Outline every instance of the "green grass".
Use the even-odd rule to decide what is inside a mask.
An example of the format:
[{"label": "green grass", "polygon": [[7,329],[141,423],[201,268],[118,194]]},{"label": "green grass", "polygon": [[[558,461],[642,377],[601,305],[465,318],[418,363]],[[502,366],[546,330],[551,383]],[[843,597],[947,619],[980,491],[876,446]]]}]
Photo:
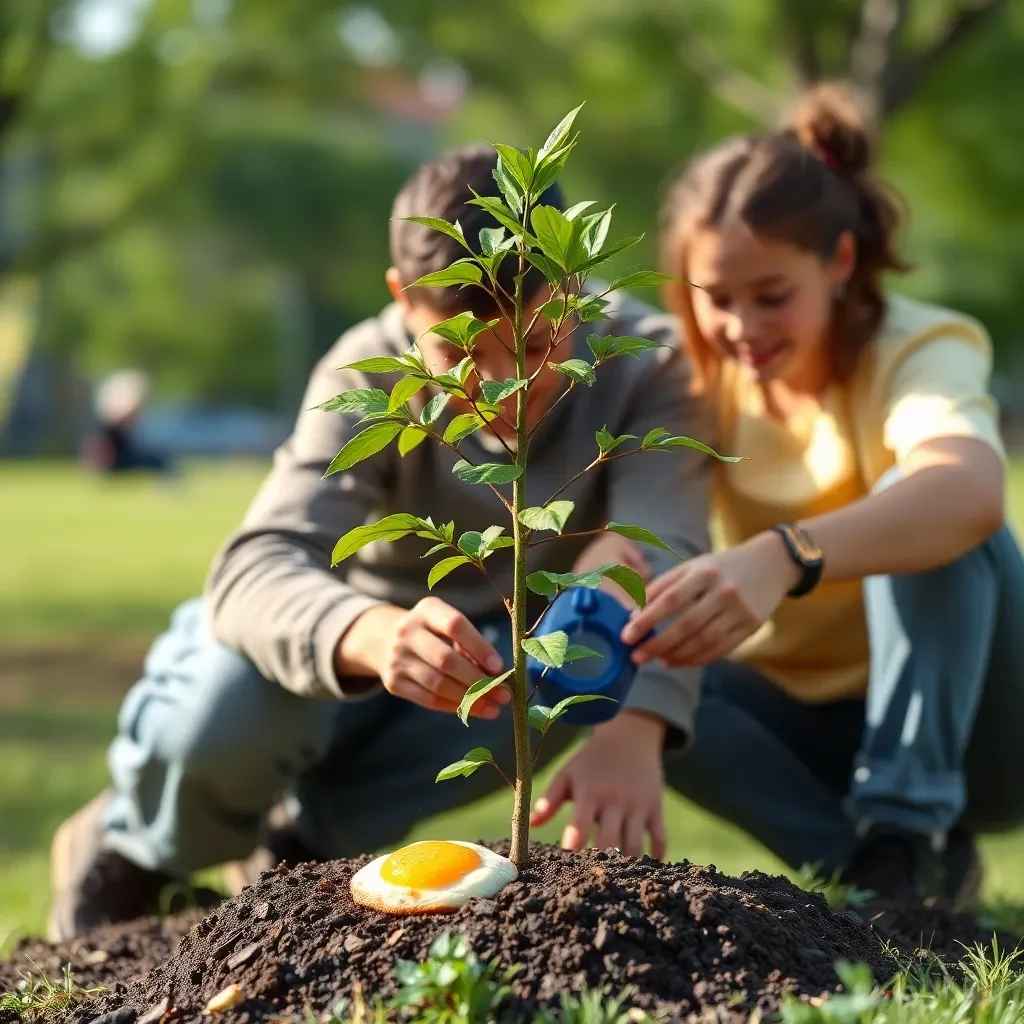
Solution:
[{"label": "green grass", "polygon": [[[3,499],[0,506],[0,652],[0,946],[19,934],[42,932],[48,901],[48,843],[56,825],[106,784],[105,751],[113,730],[119,695],[135,676],[148,638],[165,626],[168,614],[178,601],[199,592],[212,554],[244,512],[262,477],[263,466],[231,463],[191,467],[170,487],[145,481],[97,481],[68,466],[0,464]],[[671,856],[712,864],[732,873],[753,868],[780,871],[777,860],[739,832],[672,796],[666,802]],[[423,824],[416,831],[416,837],[497,838],[508,835],[510,799],[502,795]],[[1024,834],[986,838],[987,896],[1008,903],[1024,903]],[[1012,504],[1019,521],[1024,521],[1024,472],[1014,474]],[[569,811],[535,834],[539,840],[557,841]]]}]

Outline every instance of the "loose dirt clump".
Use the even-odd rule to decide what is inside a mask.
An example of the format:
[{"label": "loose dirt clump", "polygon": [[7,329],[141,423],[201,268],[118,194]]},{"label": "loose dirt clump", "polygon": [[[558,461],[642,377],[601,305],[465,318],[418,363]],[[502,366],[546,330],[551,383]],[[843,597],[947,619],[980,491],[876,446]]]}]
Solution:
[{"label": "loose dirt clump", "polygon": [[193,927],[172,956],[93,1006],[91,1016],[129,1005],[141,1019],[199,1023],[208,1000],[231,983],[241,985],[246,1002],[217,1019],[242,1023],[271,1017],[303,1019],[309,1010],[324,1011],[359,982],[364,992],[390,996],[394,991],[393,969],[397,959],[423,961],[433,940],[445,930],[465,935],[478,958],[521,965],[507,1009],[512,1017],[557,1002],[562,992],[606,985],[613,993],[632,985],[635,1005],[680,1016],[717,1008],[720,1020],[744,1019],[754,1007],[777,1009],[785,992],[815,997],[835,990],[838,982],[832,965],[839,959],[868,962],[881,982],[898,968],[865,924],[830,910],[822,897],[803,892],[785,879],[754,872],[735,879],[688,863],[666,864],[595,851],[571,854],[541,845],[533,847],[533,865],[494,899],[478,899],[454,914],[398,918],[367,911],[352,903],[347,886],[352,873],[371,858],[306,865],[268,873]]}]

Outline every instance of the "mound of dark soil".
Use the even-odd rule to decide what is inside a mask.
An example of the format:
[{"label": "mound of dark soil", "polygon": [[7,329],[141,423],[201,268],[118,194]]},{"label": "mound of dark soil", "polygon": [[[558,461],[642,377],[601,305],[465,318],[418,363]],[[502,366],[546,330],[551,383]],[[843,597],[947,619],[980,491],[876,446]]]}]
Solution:
[{"label": "mound of dark soil", "polygon": [[[107,993],[78,1014],[83,1022],[126,1007],[144,1024],[200,1022],[208,999],[230,984],[240,984],[246,1002],[218,1018],[228,1024],[245,1024],[269,1018],[300,1020],[324,1010],[359,983],[366,994],[392,995],[396,959],[423,960],[433,940],[445,930],[465,935],[479,959],[520,966],[506,1010],[520,1018],[538,1006],[556,1004],[561,993],[602,985],[615,992],[632,985],[632,1004],[683,1018],[712,1010],[717,1021],[745,1020],[752,1008],[777,1009],[785,992],[811,998],[833,992],[839,984],[832,965],[839,959],[868,962],[881,982],[900,967],[879,939],[885,937],[906,953],[922,942],[937,951],[963,954],[959,942],[990,939],[968,920],[926,909],[901,919],[892,909],[877,916],[831,912],[821,896],[805,893],[785,879],[754,872],[735,879],[688,863],[668,864],[594,851],[572,854],[538,844],[530,869],[493,899],[479,899],[454,914],[391,917],[354,906],[347,886],[352,873],[371,858],[277,869],[199,921],[196,916],[96,930],[69,947],[27,946],[22,950],[44,966],[70,958],[80,983],[108,985]],[[0,989],[10,982],[11,964],[0,966]]]}]

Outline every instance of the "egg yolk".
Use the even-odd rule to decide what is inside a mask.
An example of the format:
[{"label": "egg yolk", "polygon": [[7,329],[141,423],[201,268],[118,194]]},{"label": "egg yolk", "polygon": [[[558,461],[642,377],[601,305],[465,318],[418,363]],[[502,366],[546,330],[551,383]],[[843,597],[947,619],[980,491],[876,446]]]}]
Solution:
[{"label": "egg yolk", "polygon": [[472,849],[444,841],[429,841],[411,845],[396,851],[386,858],[379,871],[383,879],[397,886],[431,889],[441,888],[457,882],[482,864],[479,854]]}]

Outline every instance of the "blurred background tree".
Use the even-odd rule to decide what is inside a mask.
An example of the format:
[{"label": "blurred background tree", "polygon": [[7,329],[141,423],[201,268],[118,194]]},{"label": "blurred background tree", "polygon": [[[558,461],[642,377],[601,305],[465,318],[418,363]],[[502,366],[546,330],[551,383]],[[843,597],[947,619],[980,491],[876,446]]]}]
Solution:
[{"label": "blurred background tree", "polygon": [[991,327],[1003,361],[1018,347],[1024,236],[1017,152],[1024,130],[1023,4],[999,0],[493,0],[386,0],[375,5],[299,0],[6,0],[0,9],[0,275],[9,282],[29,277],[42,283],[35,349],[87,375],[128,363],[153,372],[160,394],[207,402],[244,403],[292,415],[311,364],[342,330],[385,302],[387,216],[393,193],[411,166],[443,145],[471,139],[530,140],[563,111],[585,99],[583,144],[567,186],[588,195],[617,197],[620,231],[648,231],[644,261],[654,260],[654,229],[662,184],[688,154],[732,132],[775,122],[801,84],[841,76],[852,82],[880,126],[886,172],[912,201],[909,249],[921,270],[896,286],[976,313]]}]

